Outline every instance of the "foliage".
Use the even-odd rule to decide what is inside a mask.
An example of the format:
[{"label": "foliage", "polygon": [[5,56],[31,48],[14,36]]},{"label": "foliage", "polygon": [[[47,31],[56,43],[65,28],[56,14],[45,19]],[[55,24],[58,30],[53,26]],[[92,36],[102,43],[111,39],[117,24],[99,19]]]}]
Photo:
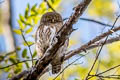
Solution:
[{"label": "foliage", "polygon": [[115,5],[116,4],[113,4],[112,0],[93,0],[93,1],[88,10],[88,13],[92,16],[100,17],[104,18],[113,19],[114,15],[113,15],[115,12],[115,8],[116,10]]}]

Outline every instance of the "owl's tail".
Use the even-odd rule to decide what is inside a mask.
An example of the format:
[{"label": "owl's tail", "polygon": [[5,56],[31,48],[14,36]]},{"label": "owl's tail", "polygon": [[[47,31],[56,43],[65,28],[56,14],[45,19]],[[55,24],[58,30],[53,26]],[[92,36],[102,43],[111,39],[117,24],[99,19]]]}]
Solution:
[{"label": "owl's tail", "polygon": [[61,64],[52,64],[52,74],[58,74],[56,73],[60,72],[61,68]]}]

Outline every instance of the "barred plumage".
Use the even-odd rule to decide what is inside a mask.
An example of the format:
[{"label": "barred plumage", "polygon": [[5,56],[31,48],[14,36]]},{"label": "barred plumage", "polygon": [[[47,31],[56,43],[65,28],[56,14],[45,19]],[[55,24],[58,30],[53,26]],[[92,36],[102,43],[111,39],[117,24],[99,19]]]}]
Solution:
[{"label": "barred plumage", "polygon": [[[44,14],[41,19],[40,25],[37,30],[36,33],[35,39],[36,43],[36,50],[39,57],[42,57],[44,54],[47,48],[51,45],[53,38],[55,35],[61,28],[63,24],[62,17],[60,16],[61,15],[55,12],[49,12],[45,14]],[[66,40],[64,44],[61,48],[59,48],[54,59],[51,63],[52,67],[52,72],[53,74],[58,73],[61,69],[61,60],[60,56],[64,55],[64,54],[67,49],[68,44],[68,40]]]}]

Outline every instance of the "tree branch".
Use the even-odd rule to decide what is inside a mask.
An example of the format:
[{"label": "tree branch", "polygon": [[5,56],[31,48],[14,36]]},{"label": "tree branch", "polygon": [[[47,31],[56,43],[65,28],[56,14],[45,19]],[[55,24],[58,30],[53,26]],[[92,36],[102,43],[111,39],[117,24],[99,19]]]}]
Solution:
[{"label": "tree branch", "polygon": [[[78,54],[79,53],[83,52],[84,51],[88,49],[92,49],[90,47],[94,48],[93,47],[97,47],[98,45],[95,45],[95,42],[98,42],[100,40],[113,33],[113,32],[116,32],[116,31],[120,30],[120,26],[108,31],[98,36],[97,36],[95,38],[89,41],[88,43],[85,44],[80,47],[81,48],[75,49],[75,50],[69,51],[64,59],[66,60],[66,59],[68,59],[74,55]],[[113,38],[113,42],[114,40],[119,40],[120,38],[118,37],[116,39]],[[108,42],[107,43],[110,43],[111,42],[111,40],[108,40]],[[104,41],[101,44],[103,44]],[[98,43],[99,44],[99,43]],[[93,45],[94,44],[94,45]]]}]

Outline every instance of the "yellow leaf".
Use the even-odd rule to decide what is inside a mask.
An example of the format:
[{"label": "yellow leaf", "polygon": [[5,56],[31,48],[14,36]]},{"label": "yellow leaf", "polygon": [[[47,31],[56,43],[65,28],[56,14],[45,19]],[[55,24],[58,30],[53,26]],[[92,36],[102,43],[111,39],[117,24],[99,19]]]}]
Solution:
[{"label": "yellow leaf", "polygon": [[26,23],[29,24],[33,24],[33,19],[34,18],[30,17],[28,19],[27,17]]},{"label": "yellow leaf", "polygon": [[116,9],[114,4],[113,4],[112,0],[93,0],[91,5],[89,7],[88,12],[91,16],[102,17],[106,17],[110,19],[112,19],[114,16],[115,9]]},{"label": "yellow leaf", "polygon": [[22,20],[18,20],[18,22],[20,29],[24,30],[25,28],[25,27],[21,21]]},{"label": "yellow leaf", "polygon": [[76,40],[71,39],[69,40],[69,44],[68,48],[69,48],[73,45],[77,44],[78,41]]},{"label": "yellow leaf", "polygon": [[40,16],[36,16],[35,18],[34,16],[34,24],[37,24],[40,19]]},{"label": "yellow leaf", "polygon": [[31,32],[32,32],[33,28],[34,27],[30,27],[28,30],[27,29],[25,33],[27,34]]},{"label": "yellow leaf", "polygon": [[16,34],[21,35],[21,31],[17,29],[12,30],[16,33]]},{"label": "yellow leaf", "polygon": [[115,42],[107,46],[109,51],[109,53],[115,53],[113,54],[117,56],[115,57],[120,57],[119,53],[120,55],[120,41],[116,42]]},{"label": "yellow leaf", "polygon": [[45,9],[47,9],[46,2],[42,2],[40,5],[40,8]]},{"label": "yellow leaf", "polygon": [[27,42],[23,42],[24,46],[26,46],[30,45],[35,44],[33,42],[29,41],[27,41],[28,45],[25,43]]}]

